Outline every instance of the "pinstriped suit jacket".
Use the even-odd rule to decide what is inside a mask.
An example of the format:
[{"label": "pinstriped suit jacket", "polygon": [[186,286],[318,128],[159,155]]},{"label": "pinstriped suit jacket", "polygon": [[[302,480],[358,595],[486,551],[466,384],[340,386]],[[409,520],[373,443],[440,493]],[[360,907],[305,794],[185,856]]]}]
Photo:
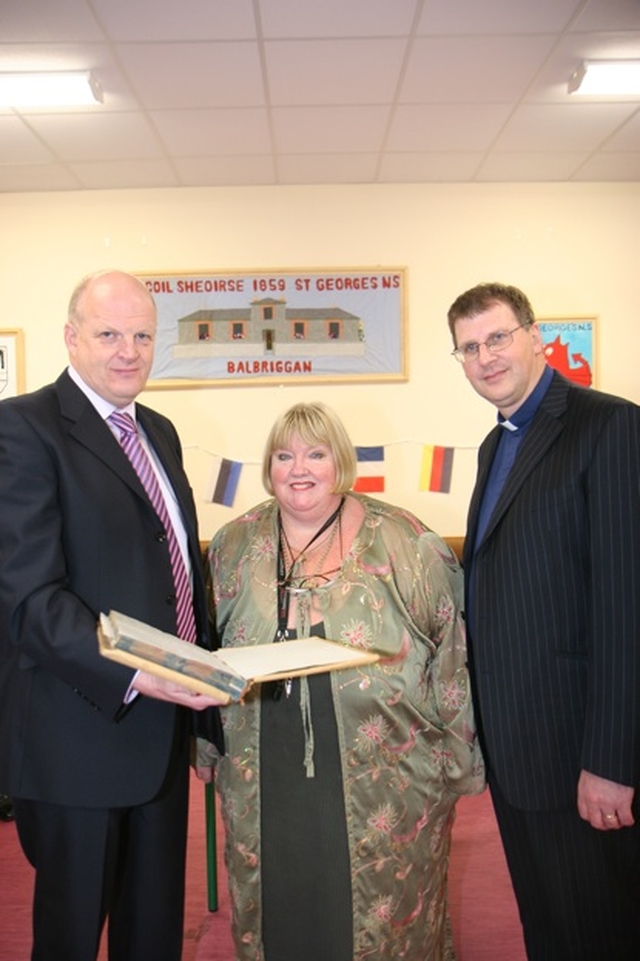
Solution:
[{"label": "pinstriped suit jacket", "polygon": [[468,586],[473,582],[473,612],[469,641],[472,674],[483,745],[491,774],[511,804],[535,811],[574,803],[581,768],[624,785],[640,786],[640,408],[622,399],[572,385],[557,373],[529,429],[477,551],[473,549],[480,503],[500,434],[497,426],[480,447],[477,483],[470,504],[464,560]]}]

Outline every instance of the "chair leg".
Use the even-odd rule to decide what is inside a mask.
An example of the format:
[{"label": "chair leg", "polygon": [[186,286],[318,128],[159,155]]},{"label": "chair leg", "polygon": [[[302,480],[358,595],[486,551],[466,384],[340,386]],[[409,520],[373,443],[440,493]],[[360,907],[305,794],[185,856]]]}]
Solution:
[{"label": "chair leg", "polygon": [[205,807],[206,841],[207,888],[208,910],[214,912],[218,910],[217,861],[216,819],[215,792],[213,782],[205,783]]}]

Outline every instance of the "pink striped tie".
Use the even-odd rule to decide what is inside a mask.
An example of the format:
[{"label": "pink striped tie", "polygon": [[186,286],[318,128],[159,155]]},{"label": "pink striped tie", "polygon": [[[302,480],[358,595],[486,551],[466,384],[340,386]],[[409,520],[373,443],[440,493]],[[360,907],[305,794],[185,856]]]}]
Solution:
[{"label": "pink striped tie", "polygon": [[177,636],[190,642],[195,642],[197,634],[192,594],[186,567],[158,480],[149,459],[140,441],[136,425],[130,414],[115,410],[107,419],[118,428],[120,435],[120,443],[138,476],[165,530],[168,543],[176,595],[176,608]]}]

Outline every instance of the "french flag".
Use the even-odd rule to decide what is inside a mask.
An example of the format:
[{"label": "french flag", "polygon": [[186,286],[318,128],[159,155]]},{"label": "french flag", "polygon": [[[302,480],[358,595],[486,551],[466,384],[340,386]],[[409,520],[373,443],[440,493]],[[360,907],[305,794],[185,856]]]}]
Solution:
[{"label": "french flag", "polygon": [[357,476],[354,486],[354,491],[364,493],[379,493],[385,491],[384,464],[384,446],[355,446],[357,461]]}]

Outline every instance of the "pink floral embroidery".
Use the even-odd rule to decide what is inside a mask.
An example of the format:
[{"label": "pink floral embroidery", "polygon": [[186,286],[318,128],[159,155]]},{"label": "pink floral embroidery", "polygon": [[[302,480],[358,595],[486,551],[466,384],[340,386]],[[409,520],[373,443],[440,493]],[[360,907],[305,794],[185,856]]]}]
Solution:
[{"label": "pink floral embroidery", "polygon": [[369,910],[369,914],[371,918],[379,922],[388,922],[391,920],[393,909],[392,897],[389,895],[381,895],[375,899]]},{"label": "pink floral embroidery", "polygon": [[436,615],[437,621],[441,624],[448,625],[453,622],[455,615],[455,611],[454,606],[450,597],[446,596],[439,598],[436,608]]},{"label": "pink floral embroidery", "polygon": [[382,715],[372,715],[358,727],[358,733],[364,737],[365,742],[369,742],[368,746],[370,750],[374,745],[383,744],[387,737],[389,730],[389,725]]},{"label": "pink floral embroidery", "polygon": [[258,863],[258,858],[256,854],[250,850],[246,844],[241,843],[236,845],[236,849],[241,856],[246,865],[252,867],[256,867]]},{"label": "pink floral embroidery", "polygon": [[264,558],[269,559],[275,557],[276,552],[274,539],[270,536],[266,536],[261,538],[257,538],[252,545],[251,554],[252,558],[259,560]]},{"label": "pink floral embroidery", "polygon": [[239,757],[232,758],[232,763],[241,779],[246,783],[252,782],[254,775],[254,771],[249,765],[248,759],[242,759]]},{"label": "pink floral embroidery", "polygon": [[391,834],[393,828],[397,822],[398,818],[397,814],[391,804],[385,803],[374,811],[367,820],[367,825],[377,833],[388,835]]},{"label": "pink floral embroidery", "polygon": [[371,630],[369,626],[362,621],[352,620],[345,625],[340,634],[341,640],[356,648],[367,649],[371,646]]},{"label": "pink floral embroidery", "polygon": [[433,747],[431,754],[432,758],[435,765],[444,769],[452,767],[453,760],[453,756],[452,752],[446,749]]},{"label": "pink floral embroidery", "polygon": [[247,637],[247,629],[245,624],[241,623],[235,626],[233,636],[233,644],[230,646],[241,646],[245,644]]},{"label": "pink floral embroidery", "polygon": [[464,688],[456,678],[448,682],[445,682],[440,685],[441,699],[444,706],[451,710],[457,711],[461,709],[465,702],[466,696],[466,692]]}]

